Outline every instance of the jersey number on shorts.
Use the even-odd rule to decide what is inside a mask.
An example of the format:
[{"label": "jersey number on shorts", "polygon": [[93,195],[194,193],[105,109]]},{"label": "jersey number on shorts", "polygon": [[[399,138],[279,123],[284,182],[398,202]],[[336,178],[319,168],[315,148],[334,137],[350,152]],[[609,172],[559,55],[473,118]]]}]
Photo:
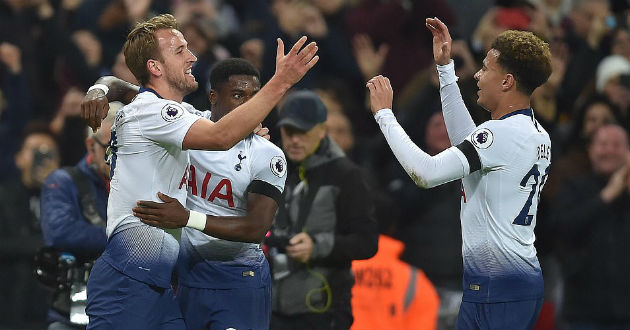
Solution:
[{"label": "jersey number on shorts", "polygon": [[535,207],[531,215],[530,213],[532,208],[533,198],[536,193],[538,193],[537,199],[540,200],[540,193],[547,179],[549,167],[545,168],[545,172],[539,182],[540,172],[538,166],[538,164],[534,164],[530,170],[521,181],[520,185],[523,187],[526,187],[529,180],[533,175],[534,182],[530,193],[528,199],[516,218],[514,219],[513,224],[527,226],[531,225],[533,219],[535,215],[536,209]]}]

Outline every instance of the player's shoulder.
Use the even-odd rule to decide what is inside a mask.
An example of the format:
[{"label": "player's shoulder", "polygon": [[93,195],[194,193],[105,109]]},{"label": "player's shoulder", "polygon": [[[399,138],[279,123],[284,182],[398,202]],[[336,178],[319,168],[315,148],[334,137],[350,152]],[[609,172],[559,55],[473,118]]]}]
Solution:
[{"label": "player's shoulder", "polygon": [[284,154],[282,150],[277,146],[273,143],[265,138],[262,137],[255,134],[252,134],[249,139],[250,147],[250,152],[251,152],[263,155],[281,155],[284,159]]},{"label": "player's shoulder", "polygon": [[[148,91],[146,91],[137,95],[133,100],[133,101],[126,106],[123,111],[128,114],[132,114],[136,116],[151,116],[158,113],[165,121],[174,121],[182,117],[186,112],[190,112],[184,104],[171,100],[158,97],[153,93]],[[190,106],[193,111],[195,107]]]}]

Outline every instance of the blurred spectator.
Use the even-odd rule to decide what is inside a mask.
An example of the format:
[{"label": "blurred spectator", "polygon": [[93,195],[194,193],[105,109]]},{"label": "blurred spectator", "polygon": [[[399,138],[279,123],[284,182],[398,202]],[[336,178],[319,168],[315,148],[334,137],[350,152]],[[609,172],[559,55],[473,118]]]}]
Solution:
[{"label": "blurred spectator", "polygon": [[586,88],[594,82],[595,68],[604,54],[600,48],[600,43],[608,31],[604,21],[610,15],[608,0],[575,0],[572,10],[566,23],[563,38],[568,47],[568,52],[571,56],[568,61],[565,75],[558,93],[558,109],[565,113],[571,113],[575,103],[587,98],[592,89]]},{"label": "blurred spectator", "polygon": [[273,278],[273,293],[271,329],[349,329],[353,321],[351,306],[351,291],[354,281],[350,268],[352,260],[371,258],[376,253],[378,234],[374,211],[366,181],[358,167],[349,160],[325,132],[326,108],[314,92],[300,91],[289,95],[283,104],[278,124],[281,128],[283,150],[290,161],[287,180],[283,195],[284,201],[279,207],[271,233],[266,242],[269,247]]},{"label": "blurred spectator", "polygon": [[630,108],[630,61],[624,57],[619,55],[611,55],[604,58],[597,67],[596,76],[596,91],[607,96],[610,101],[620,110],[621,119],[627,130]]},{"label": "blurred spectator", "polygon": [[60,106],[55,116],[50,125],[51,131],[57,135],[60,145],[61,166],[71,166],[84,157],[86,151],[85,146],[82,142],[86,136],[85,123],[80,116],[81,110],[81,101],[83,100],[84,92],[75,87],[71,87],[64,95]]},{"label": "blurred spectator", "polygon": [[114,64],[111,69],[111,73],[116,77],[126,81],[135,85],[139,85],[135,77],[126,65],[124,53],[121,50],[116,57]]},{"label": "blurred spectator", "polygon": [[26,77],[22,70],[22,61],[20,49],[14,45],[4,42],[0,42],[0,151],[0,182],[3,182],[12,176],[16,174],[17,170],[14,163],[14,157],[18,150],[19,139],[20,135],[31,115],[31,96]]},{"label": "blurred spectator", "polygon": [[626,329],[630,327],[630,305],[628,299],[630,295],[630,261],[627,253],[630,248],[630,203],[630,153],[627,133],[622,127],[615,125],[607,125],[598,129],[588,149],[589,158],[592,166],[590,172],[567,183],[558,197],[554,210],[554,221],[564,281],[564,292],[562,314],[567,329]]},{"label": "blurred spectator", "polygon": [[438,16],[449,26],[455,25],[455,17],[447,3],[441,0],[406,1],[389,0],[360,0],[346,12],[347,33],[352,38],[358,34],[368,35],[379,50],[377,54],[381,54],[386,51],[379,45],[387,44],[387,52],[382,71],[378,73],[388,76],[396,93],[402,90],[415,74],[432,64],[432,49],[426,45],[431,45],[431,34],[426,30],[424,18]]},{"label": "blurred spectator", "polygon": [[36,252],[43,244],[40,228],[40,188],[47,175],[60,166],[57,145],[53,135],[48,129],[48,125],[44,123],[38,124],[33,123],[26,128],[24,140],[14,160],[21,174],[14,176],[0,186],[0,270],[0,297],[0,326],[11,328],[42,328],[45,320],[47,299],[48,293],[39,286],[33,275],[33,259]]},{"label": "blurred spectator", "polygon": [[[609,124],[619,123],[618,110],[604,96],[594,96],[578,111],[573,123],[572,131],[565,141],[558,140],[556,146],[561,152],[560,156],[553,161],[548,180],[542,193],[542,200],[547,204],[551,205],[554,201],[560,187],[564,185],[567,180],[573,177],[582,175],[588,171],[590,167],[590,163],[588,157],[587,147],[590,142],[593,135],[599,127]],[[544,222],[541,222],[541,228],[545,226]],[[567,145],[562,145],[563,141]]]},{"label": "blurred spectator", "polygon": [[396,330],[401,329],[420,329],[431,330],[436,328],[439,305],[439,298],[433,285],[422,271],[400,260],[399,256],[404,247],[403,243],[387,235],[381,234],[379,238],[379,245],[377,255],[367,260],[357,260],[352,262],[352,270],[356,278],[352,291],[352,306],[354,321],[351,330],[386,329]]}]

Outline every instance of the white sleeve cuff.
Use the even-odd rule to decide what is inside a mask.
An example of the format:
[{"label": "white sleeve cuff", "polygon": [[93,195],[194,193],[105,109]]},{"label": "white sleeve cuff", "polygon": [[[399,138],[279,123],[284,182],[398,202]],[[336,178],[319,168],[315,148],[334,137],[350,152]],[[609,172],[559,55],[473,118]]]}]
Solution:
[{"label": "white sleeve cuff", "polygon": [[444,87],[457,82],[458,78],[455,73],[454,62],[452,58],[449,63],[445,65],[437,65],[437,70],[440,84],[440,88]]},{"label": "white sleeve cuff", "polygon": [[392,110],[388,108],[384,108],[382,109],[377,111],[374,117],[377,122],[379,122],[380,119],[385,118],[390,116],[395,118],[395,117]]}]

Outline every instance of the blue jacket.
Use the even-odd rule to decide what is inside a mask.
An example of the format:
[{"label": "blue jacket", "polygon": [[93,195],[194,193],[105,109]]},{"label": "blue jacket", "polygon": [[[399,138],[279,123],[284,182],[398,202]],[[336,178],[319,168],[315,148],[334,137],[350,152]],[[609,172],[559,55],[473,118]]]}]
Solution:
[{"label": "blue jacket", "polygon": [[[57,169],[47,177],[42,188],[41,197],[41,223],[44,239],[47,246],[51,246],[78,256],[94,259],[104,250],[107,240],[105,229],[105,224],[97,226],[92,225],[83,215],[79,199],[79,192],[69,173],[63,169]],[[75,166],[82,172],[87,175],[96,200],[97,211],[102,218],[106,220],[108,193],[105,182],[94,170],[90,168],[85,157]]]}]

